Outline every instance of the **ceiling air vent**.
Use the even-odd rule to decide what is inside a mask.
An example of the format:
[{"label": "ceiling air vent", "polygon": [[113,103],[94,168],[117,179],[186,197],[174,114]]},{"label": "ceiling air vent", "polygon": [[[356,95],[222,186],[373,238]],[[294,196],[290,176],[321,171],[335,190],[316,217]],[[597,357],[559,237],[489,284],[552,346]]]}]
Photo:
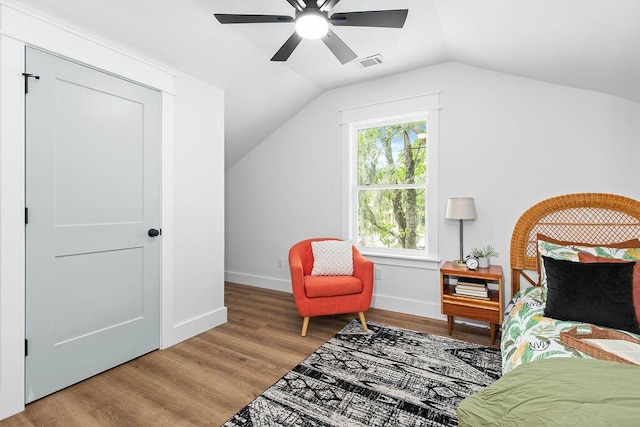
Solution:
[{"label": "ceiling air vent", "polygon": [[384,63],[382,56],[379,54],[377,54],[372,56],[357,60],[356,65],[360,68],[366,68],[380,64]]}]

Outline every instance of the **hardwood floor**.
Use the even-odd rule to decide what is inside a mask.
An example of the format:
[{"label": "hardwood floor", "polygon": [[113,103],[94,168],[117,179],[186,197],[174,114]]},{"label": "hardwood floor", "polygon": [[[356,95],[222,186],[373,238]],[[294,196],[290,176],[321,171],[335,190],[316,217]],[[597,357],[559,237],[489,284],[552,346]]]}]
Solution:
[{"label": "hardwood floor", "polygon": [[[357,315],[343,315],[312,318],[307,337],[300,337],[302,321],[296,310],[291,294],[236,284],[225,283],[225,304],[229,310],[227,323],[162,351],[155,351],[27,405],[25,411],[0,422],[1,426],[219,426],[326,341]],[[372,308],[366,314],[367,320],[439,335],[447,335],[447,322]],[[489,330],[457,324],[452,337],[490,346]]]}]

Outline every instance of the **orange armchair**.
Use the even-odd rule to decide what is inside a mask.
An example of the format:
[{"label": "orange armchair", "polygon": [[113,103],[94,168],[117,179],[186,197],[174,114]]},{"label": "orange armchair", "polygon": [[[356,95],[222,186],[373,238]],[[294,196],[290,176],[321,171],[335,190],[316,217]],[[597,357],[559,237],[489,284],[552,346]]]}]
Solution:
[{"label": "orange armchair", "polygon": [[311,276],[314,260],[311,242],[329,240],[340,240],[328,238],[317,238],[304,240],[293,245],[289,252],[289,263],[294,300],[300,315],[304,318],[301,335],[306,337],[310,316],[316,316],[351,313],[358,313],[363,329],[367,330],[364,312],[368,310],[371,302],[373,286],[373,274],[374,266],[373,262],[362,256],[355,246],[352,247],[353,255],[353,276]]}]

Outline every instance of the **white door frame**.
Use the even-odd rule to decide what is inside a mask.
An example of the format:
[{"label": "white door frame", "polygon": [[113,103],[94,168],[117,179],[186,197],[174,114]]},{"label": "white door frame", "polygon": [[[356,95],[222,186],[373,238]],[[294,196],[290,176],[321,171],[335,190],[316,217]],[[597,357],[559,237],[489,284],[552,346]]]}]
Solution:
[{"label": "white door frame", "polygon": [[166,348],[177,341],[171,334],[173,325],[173,241],[172,237],[173,223],[172,207],[173,181],[173,94],[175,74],[117,48],[0,0],[0,295],[0,419],[24,410],[25,237],[24,226],[25,189],[24,146],[24,77],[25,45],[30,45],[112,73],[162,91],[162,222],[163,234],[161,300],[161,348]]}]

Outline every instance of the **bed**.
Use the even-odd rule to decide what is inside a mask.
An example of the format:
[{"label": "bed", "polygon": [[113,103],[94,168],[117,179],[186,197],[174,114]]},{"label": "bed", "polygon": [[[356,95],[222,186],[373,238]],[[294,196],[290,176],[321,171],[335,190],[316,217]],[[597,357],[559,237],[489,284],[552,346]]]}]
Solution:
[{"label": "bed", "polygon": [[[461,425],[513,425],[526,420],[547,425],[567,425],[568,419],[559,416],[552,403],[559,405],[575,422],[577,412],[593,417],[590,410],[604,414],[602,419],[587,418],[597,425],[611,423],[610,413],[619,413],[613,424],[622,425],[626,422],[640,423],[640,367],[598,360],[561,342],[560,333],[576,327],[588,329],[590,324],[604,325],[635,338],[640,338],[640,281],[640,202],[623,196],[598,193],[581,193],[560,196],[545,200],[528,209],[516,223],[511,242],[511,281],[513,297],[505,310],[501,341],[503,377],[488,388],[462,402],[458,411]],[[585,281],[584,288],[569,294],[557,283],[577,280]],[[604,291],[606,297],[594,302],[589,301]],[[559,383],[552,382],[560,378],[564,379]],[[569,375],[578,371],[583,375]],[[617,390],[613,399],[611,390]],[[545,308],[553,317],[545,314]]]}]

